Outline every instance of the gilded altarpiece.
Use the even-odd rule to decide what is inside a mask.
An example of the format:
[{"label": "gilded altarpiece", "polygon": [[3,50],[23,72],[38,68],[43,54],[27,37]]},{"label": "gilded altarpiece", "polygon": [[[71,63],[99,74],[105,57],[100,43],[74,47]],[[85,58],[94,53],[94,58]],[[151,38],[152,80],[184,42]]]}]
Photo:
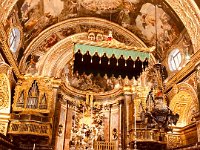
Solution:
[{"label": "gilded altarpiece", "polygon": [[7,133],[7,131],[10,115],[9,116],[10,113],[11,99],[10,84],[9,80],[6,74],[2,73],[0,75],[0,133],[6,135]]}]

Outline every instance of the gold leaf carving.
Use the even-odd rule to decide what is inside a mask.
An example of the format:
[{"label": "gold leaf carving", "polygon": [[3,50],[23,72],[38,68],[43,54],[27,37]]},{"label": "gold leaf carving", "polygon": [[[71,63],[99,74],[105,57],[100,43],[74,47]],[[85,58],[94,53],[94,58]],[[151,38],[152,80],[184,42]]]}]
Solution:
[{"label": "gold leaf carving", "polygon": [[40,77],[32,76],[27,76],[25,77],[20,79],[17,83],[17,85],[15,89],[14,101],[13,108],[14,111],[24,111],[44,113],[50,113],[53,106],[53,97],[54,93],[53,90],[53,86],[52,82],[54,82],[49,78]]},{"label": "gold leaf carving", "polygon": [[3,134],[5,133],[6,127],[6,123],[0,123],[0,133]]},{"label": "gold leaf carving", "polygon": [[8,108],[9,103],[9,99],[10,91],[9,81],[6,75],[4,74],[0,74],[0,110],[4,108]]}]

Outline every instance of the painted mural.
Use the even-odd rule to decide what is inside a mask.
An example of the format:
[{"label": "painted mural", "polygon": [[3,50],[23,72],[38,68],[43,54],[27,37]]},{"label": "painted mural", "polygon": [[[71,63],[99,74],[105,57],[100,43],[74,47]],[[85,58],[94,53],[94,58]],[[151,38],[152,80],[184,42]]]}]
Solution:
[{"label": "painted mural", "polygon": [[[157,58],[165,59],[163,58],[166,57],[165,53],[178,37],[180,34],[183,28],[180,24],[180,20],[172,15],[169,7],[167,7],[163,1],[158,1],[157,5],[153,0],[108,0],[110,1],[102,0],[35,0],[19,0],[16,5],[11,12],[7,24],[5,25],[8,29],[16,24],[20,25],[23,31],[23,38],[24,44],[18,53],[22,54],[33,39],[39,35],[42,31],[52,25],[65,20],[73,18],[84,17],[96,17],[104,19],[118,24],[127,29],[133,33],[141,39],[148,47],[155,46],[157,41],[157,45],[158,49],[155,53]],[[61,40],[69,36],[77,33],[86,32],[90,29],[88,25],[81,25],[77,26],[66,26],[61,30],[54,33],[50,36],[45,39],[40,45],[28,58],[31,58],[31,55],[34,55],[39,58],[45,54],[54,45]],[[116,32],[114,32],[113,37],[122,43],[129,44],[129,42]],[[104,31],[104,34],[106,34],[110,31],[105,31],[105,29],[100,29]],[[99,26],[91,26],[91,28],[98,28],[99,30]],[[27,66],[29,63],[30,59],[27,59]],[[18,60],[19,62],[21,58],[19,54]]]},{"label": "painted mural", "polygon": [[103,18],[112,21],[121,25],[134,33],[142,39],[148,46],[155,45],[155,25],[157,25],[157,29],[159,38],[161,39],[159,44],[160,44],[161,49],[165,49],[178,37],[175,35],[179,35],[180,30],[175,25],[176,22],[171,21],[171,17],[165,12],[164,7],[160,6],[160,4],[156,4],[160,7],[156,7],[157,14],[155,19],[155,5],[149,0],[146,1],[142,0],[108,0],[110,1],[102,0],[47,0],[49,1],[41,0],[25,0],[24,2],[20,0],[15,8],[18,12],[19,19],[23,28],[25,36],[26,42],[31,41],[35,37],[43,30],[51,25],[66,19],[78,17],[90,16]]}]

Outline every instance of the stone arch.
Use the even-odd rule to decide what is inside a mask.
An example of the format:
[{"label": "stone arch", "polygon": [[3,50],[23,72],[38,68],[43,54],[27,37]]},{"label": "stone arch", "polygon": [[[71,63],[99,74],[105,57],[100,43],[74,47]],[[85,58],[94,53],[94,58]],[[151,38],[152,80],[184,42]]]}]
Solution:
[{"label": "stone arch", "polygon": [[[124,43],[127,45],[135,47],[147,48],[147,46],[134,34],[128,30],[117,24],[103,19],[92,17],[80,17],[82,18],[77,18],[71,19],[61,22],[58,23],[48,28],[40,33],[39,36],[34,39],[29,45],[26,49],[22,58],[20,62],[20,70],[25,71],[25,68],[24,68],[29,55],[33,53],[34,51],[38,51],[41,46],[42,45],[43,45],[46,39],[47,39],[53,34],[59,33],[61,30],[66,29],[73,26],[76,27],[80,28],[82,26],[86,26],[91,28],[91,26],[94,27],[101,29],[101,28],[105,30],[111,30],[116,33],[118,34],[117,39],[119,35],[119,37],[124,37],[118,42]],[[86,33],[86,31],[81,31],[81,29],[80,29],[74,34]],[[61,39],[61,40],[56,43],[61,42],[61,41],[65,39]],[[47,51],[49,52],[52,48],[52,47]],[[71,37],[71,42],[73,42],[73,40]]]},{"label": "stone arch", "polygon": [[[51,49],[43,58],[39,63],[38,66],[39,66],[38,71],[39,75],[48,76],[53,76],[57,78],[60,78],[60,74],[62,69],[63,69],[67,62],[68,63],[73,57],[73,48],[74,44],[71,40],[71,36],[69,37],[68,37],[59,42],[51,48]],[[74,36],[73,37],[79,36],[79,34]]]}]

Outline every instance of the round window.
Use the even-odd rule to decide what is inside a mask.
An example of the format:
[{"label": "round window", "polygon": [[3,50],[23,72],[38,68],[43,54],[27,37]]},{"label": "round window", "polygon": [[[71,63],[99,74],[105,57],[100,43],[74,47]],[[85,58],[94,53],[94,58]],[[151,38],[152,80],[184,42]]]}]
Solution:
[{"label": "round window", "polygon": [[17,27],[13,27],[15,28],[12,28],[9,34],[9,42],[10,50],[15,53],[18,49],[20,44],[21,37],[20,33],[21,34],[19,29]]},{"label": "round window", "polygon": [[175,49],[171,51],[168,57],[168,61],[169,69],[172,71],[179,70],[182,58],[181,54],[179,50],[180,49]]}]

